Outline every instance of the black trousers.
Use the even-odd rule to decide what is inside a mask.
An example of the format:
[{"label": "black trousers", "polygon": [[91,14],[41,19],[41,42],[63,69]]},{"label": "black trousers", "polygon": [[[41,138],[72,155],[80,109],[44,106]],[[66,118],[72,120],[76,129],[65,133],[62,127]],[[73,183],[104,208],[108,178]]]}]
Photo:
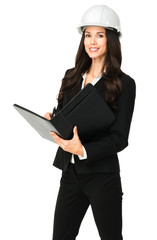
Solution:
[{"label": "black trousers", "polygon": [[100,239],[105,240],[122,240],[122,197],[123,193],[122,192],[120,174],[118,173],[100,173],[80,174],[76,173],[74,164],[70,164],[70,165],[67,171],[62,173],[62,175],[60,183],[60,187],[57,200],[56,205],[54,220],[53,236],[53,240],[75,240],[78,234],[81,223],[86,212],[90,204],[91,206],[97,228],[99,233]]}]

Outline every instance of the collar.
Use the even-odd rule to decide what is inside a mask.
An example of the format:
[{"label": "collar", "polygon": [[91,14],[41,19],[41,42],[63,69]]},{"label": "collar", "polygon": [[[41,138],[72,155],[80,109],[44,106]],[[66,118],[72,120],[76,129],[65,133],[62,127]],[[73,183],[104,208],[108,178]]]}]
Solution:
[{"label": "collar", "polygon": [[[94,85],[101,79],[102,75],[103,74],[96,76],[91,83],[93,85]],[[81,88],[85,87],[84,86],[84,84],[87,74],[87,72],[85,72],[82,76],[83,79]],[[105,71],[104,70],[104,72],[105,72]]]}]

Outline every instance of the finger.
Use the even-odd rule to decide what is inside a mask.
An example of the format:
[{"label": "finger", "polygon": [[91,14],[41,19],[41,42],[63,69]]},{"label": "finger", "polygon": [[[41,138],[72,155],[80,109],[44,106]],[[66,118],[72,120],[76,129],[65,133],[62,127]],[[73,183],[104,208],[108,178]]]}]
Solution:
[{"label": "finger", "polygon": [[52,115],[51,113],[47,113],[47,117],[49,121],[50,120]]},{"label": "finger", "polygon": [[58,136],[58,135],[53,132],[50,132],[50,133],[54,139],[57,144],[58,144],[64,151],[65,147],[64,141],[65,141],[67,140],[63,140],[63,139]]},{"label": "finger", "polygon": [[59,145],[59,141],[57,140],[59,140],[57,135],[53,132],[50,132],[51,135],[56,143]]},{"label": "finger", "polygon": [[74,137],[78,137],[78,134],[77,127],[76,125],[73,129]]},{"label": "finger", "polygon": [[77,128],[78,127],[74,126],[73,131],[74,134],[78,133],[77,132]]},{"label": "finger", "polygon": [[57,143],[58,144],[66,145],[65,144],[65,142],[68,140],[65,140],[60,137],[55,133],[52,131],[50,133]]},{"label": "finger", "polygon": [[57,134],[52,131],[50,131],[50,134],[56,139],[60,138],[59,137]]},{"label": "finger", "polygon": [[[62,148],[64,148],[64,146],[61,142],[60,144],[60,140],[59,142],[56,136],[51,136],[55,139],[54,140],[56,143],[57,144]],[[51,135],[52,135],[52,134],[51,133]]]},{"label": "finger", "polygon": [[47,113],[43,116],[47,119],[50,120],[52,115],[51,113]]}]

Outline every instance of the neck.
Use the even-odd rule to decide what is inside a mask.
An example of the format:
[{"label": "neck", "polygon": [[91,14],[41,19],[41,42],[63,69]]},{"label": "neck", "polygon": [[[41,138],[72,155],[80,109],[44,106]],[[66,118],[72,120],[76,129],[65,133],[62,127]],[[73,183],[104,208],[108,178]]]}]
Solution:
[{"label": "neck", "polygon": [[102,74],[103,70],[102,70],[104,63],[104,58],[95,58],[97,59],[92,59],[92,63],[90,69],[89,70],[89,74],[93,76],[97,76]]}]

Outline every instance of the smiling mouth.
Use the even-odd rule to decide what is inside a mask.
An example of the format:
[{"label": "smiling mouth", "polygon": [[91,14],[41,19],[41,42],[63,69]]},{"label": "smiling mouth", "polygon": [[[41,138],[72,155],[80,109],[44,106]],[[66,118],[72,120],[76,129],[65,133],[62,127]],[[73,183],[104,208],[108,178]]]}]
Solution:
[{"label": "smiling mouth", "polygon": [[93,52],[91,53],[98,51],[100,49],[98,48],[91,47],[90,49],[89,47],[90,52]]}]

